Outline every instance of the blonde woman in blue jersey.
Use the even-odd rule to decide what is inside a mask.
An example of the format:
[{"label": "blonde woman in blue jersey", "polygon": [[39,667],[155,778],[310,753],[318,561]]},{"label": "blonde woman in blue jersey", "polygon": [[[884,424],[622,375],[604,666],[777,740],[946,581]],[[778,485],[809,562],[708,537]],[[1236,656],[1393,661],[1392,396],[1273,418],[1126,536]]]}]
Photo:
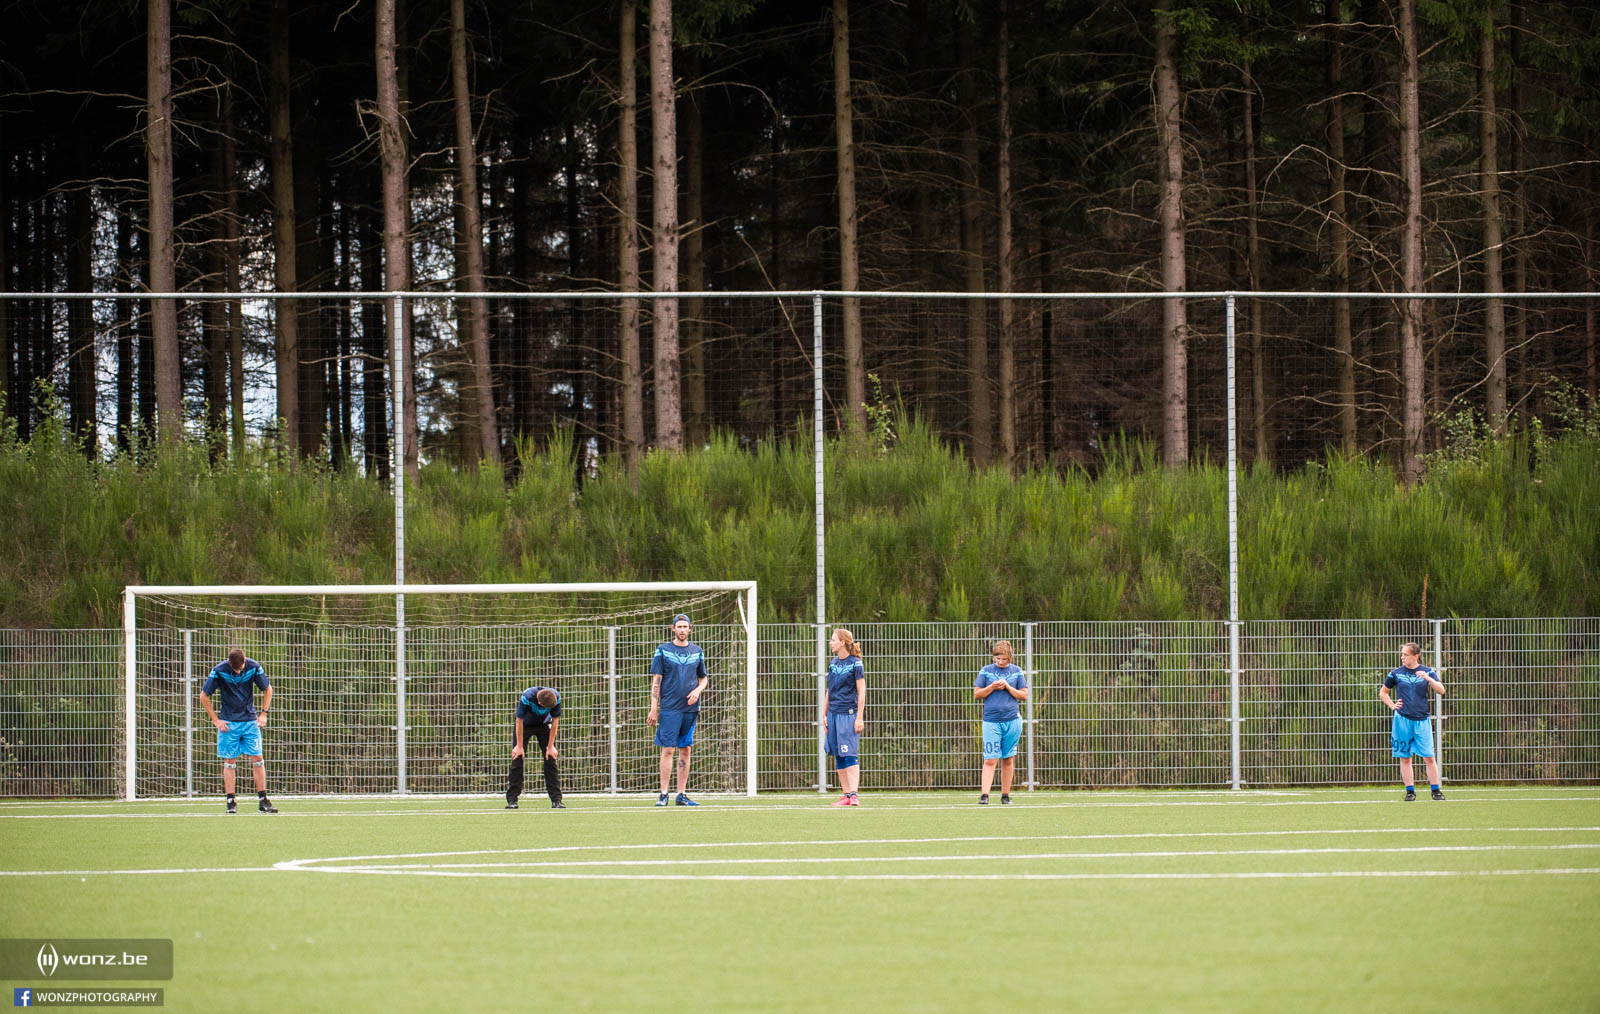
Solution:
[{"label": "blonde woman in blue jersey", "polygon": [[860,775],[859,756],[860,736],[864,730],[865,680],[860,648],[849,629],[836,628],[828,643],[834,656],[830,663],[827,679],[828,699],[825,717],[825,737],[827,753],[835,758],[837,773],[843,796],[831,805],[838,807],[859,806],[858,792]]},{"label": "blonde woman in blue jersey", "polygon": [[[1431,733],[1429,691],[1442,695],[1447,693],[1435,670],[1420,663],[1420,646],[1415,642],[1408,642],[1400,648],[1401,665],[1388,673],[1379,689],[1379,698],[1393,713],[1391,736],[1392,755],[1398,760],[1405,790],[1404,801],[1415,801],[1415,790],[1413,756],[1423,756],[1433,800],[1443,800],[1439,766],[1435,754]],[[1397,693],[1398,700],[1391,696],[1391,689]]]}]

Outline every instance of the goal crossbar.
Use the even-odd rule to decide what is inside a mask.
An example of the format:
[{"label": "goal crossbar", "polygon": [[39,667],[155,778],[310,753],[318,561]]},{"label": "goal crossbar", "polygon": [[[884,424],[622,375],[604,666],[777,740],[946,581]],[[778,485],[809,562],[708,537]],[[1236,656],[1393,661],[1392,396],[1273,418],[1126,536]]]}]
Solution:
[{"label": "goal crossbar", "polygon": [[[137,798],[138,714],[138,603],[141,598],[177,596],[187,598],[242,596],[395,596],[399,603],[408,595],[465,595],[613,593],[736,592],[739,605],[739,622],[745,632],[746,794],[754,797],[757,791],[757,629],[758,587],[756,581],[709,581],[701,582],[611,582],[435,584],[281,585],[131,585],[124,588],[124,691],[126,756],[124,794],[129,801]],[[397,622],[396,670],[402,685],[405,677],[404,620]],[[404,759],[405,720],[402,711],[397,724],[401,762],[398,792],[405,792]]]}]

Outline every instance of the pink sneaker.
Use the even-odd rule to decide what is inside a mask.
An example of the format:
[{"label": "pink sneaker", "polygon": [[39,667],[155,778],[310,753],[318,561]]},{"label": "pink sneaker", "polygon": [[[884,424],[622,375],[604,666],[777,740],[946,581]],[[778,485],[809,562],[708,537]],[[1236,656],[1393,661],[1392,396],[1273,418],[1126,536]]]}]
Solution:
[{"label": "pink sneaker", "polygon": [[831,804],[830,805],[834,807],[844,807],[852,805],[848,795],[844,795],[839,799]]},{"label": "pink sneaker", "polygon": [[860,806],[858,795],[852,794],[848,798],[847,805],[855,807]]}]

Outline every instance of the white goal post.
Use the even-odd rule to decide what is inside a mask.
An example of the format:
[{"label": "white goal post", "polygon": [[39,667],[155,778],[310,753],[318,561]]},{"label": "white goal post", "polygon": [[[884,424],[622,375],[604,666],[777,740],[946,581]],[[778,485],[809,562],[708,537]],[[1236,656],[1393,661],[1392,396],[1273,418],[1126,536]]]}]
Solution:
[{"label": "white goal post", "polygon": [[[674,613],[690,613],[696,642],[705,644],[713,691],[711,728],[720,739],[695,752],[697,773],[706,751],[718,762],[722,791],[757,792],[757,583],[753,581],[304,585],[135,585],[124,588],[124,798],[193,794],[195,696],[205,675],[234,644],[272,646],[261,660],[275,691],[294,701],[293,666],[320,664],[316,705],[338,704],[344,675],[381,691],[388,710],[359,725],[333,717],[299,716],[309,731],[278,749],[268,733],[268,773],[277,792],[484,791],[503,755],[499,743],[516,698],[506,694],[560,672],[582,718],[564,717],[563,782],[572,756],[579,783],[571,791],[641,791],[649,748],[627,740],[623,778],[618,777],[619,677],[642,679],[655,644],[665,640]],[[443,714],[441,735],[465,741],[429,773],[408,778],[407,682],[420,667],[437,686],[418,707]],[[284,779],[304,757],[325,757],[330,768],[359,751],[376,771],[392,761],[392,789],[376,789],[370,772]],[[732,698],[715,692],[737,678],[742,669],[744,694]],[[372,730],[393,729],[392,758]],[[638,704],[623,700],[620,709],[636,714]],[[656,762],[648,760],[652,790]]]}]

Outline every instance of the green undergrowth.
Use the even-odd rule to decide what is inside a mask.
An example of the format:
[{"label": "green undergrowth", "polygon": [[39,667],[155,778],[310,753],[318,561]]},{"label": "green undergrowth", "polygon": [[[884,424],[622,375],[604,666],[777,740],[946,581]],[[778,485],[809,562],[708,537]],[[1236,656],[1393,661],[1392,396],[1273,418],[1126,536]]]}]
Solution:
[{"label": "green undergrowth", "polygon": [[[1100,472],[977,470],[921,421],[899,418],[881,434],[830,441],[825,472],[828,614],[841,620],[1162,619],[1227,617],[1226,470],[1209,463],[1168,471],[1147,444],[1114,444]],[[1285,474],[1261,468],[1239,475],[1240,608],[1244,619],[1313,617],[1595,615],[1600,559],[1600,422],[1579,412],[1558,434],[1538,428],[1499,438],[1469,419],[1445,428],[1452,443],[1430,458],[1426,481],[1407,490],[1387,462],[1333,456]],[[393,576],[394,505],[387,487],[350,469],[319,467],[254,448],[241,460],[212,463],[198,440],[94,461],[74,446],[59,421],[46,421],[27,442],[0,428],[0,627],[116,626],[125,584],[387,583]],[[770,440],[747,449],[721,434],[697,451],[648,454],[633,474],[612,458],[580,474],[573,434],[558,431],[541,445],[523,444],[513,465],[470,470],[428,465],[405,495],[406,575],[410,582],[512,582],[758,579],[764,620],[808,620],[815,616],[815,537],[812,451],[808,439]]]}]

